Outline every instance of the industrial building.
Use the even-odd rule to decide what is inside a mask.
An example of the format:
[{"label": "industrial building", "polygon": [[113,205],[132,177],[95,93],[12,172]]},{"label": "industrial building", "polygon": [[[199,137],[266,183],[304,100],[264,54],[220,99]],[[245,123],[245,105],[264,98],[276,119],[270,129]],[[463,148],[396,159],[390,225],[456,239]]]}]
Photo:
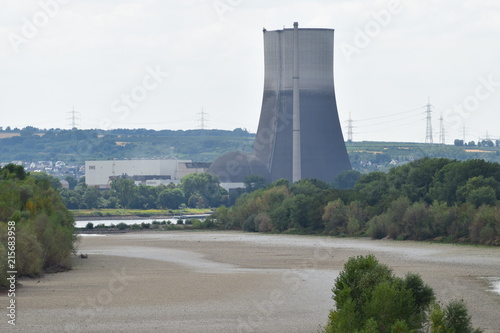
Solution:
[{"label": "industrial building", "polygon": [[334,87],[333,69],[334,61],[333,57],[334,29],[298,29],[298,23],[294,23],[293,29],[270,31],[264,30],[264,49],[265,71],[263,100],[257,134],[252,155],[241,153],[229,153],[218,158],[208,171],[228,181],[238,182],[250,174],[259,174],[272,182],[282,178],[295,182],[305,178],[313,178],[329,182],[338,174],[351,168],[339,120]]},{"label": "industrial building", "polygon": [[206,172],[211,163],[193,162],[190,160],[109,160],[105,161],[85,161],[85,180],[87,185],[102,188],[109,188],[111,181],[116,178],[121,177],[127,177],[134,180],[137,185],[157,186],[162,184],[175,183],[179,183],[181,178],[189,174]]}]

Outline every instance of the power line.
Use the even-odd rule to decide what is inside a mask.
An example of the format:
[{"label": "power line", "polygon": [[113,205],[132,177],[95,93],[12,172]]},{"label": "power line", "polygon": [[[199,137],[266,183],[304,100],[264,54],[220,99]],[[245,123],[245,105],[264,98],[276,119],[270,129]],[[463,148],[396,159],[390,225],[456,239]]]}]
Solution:
[{"label": "power line", "polygon": [[200,126],[201,130],[205,130],[206,128],[206,124],[208,121],[205,116],[209,114],[203,111],[205,110],[202,107],[202,112],[196,114],[199,115],[200,115],[200,120],[199,118]]},{"label": "power line", "polygon": [[348,142],[352,142],[353,140],[353,121],[351,117],[351,113],[349,113],[348,126]]},{"label": "power line", "polygon": [[443,145],[445,145],[445,135],[444,120],[442,115],[441,113],[440,119],[440,123],[439,142]]},{"label": "power line", "polygon": [[421,109],[421,107],[417,107],[419,108],[412,109],[407,111],[399,112],[387,115],[375,117],[362,119],[357,119],[356,121],[360,122],[361,121],[368,121],[373,120],[386,118],[390,117],[404,114],[416,111]]},{"label": "power line", "polygon": [[432,105],[430,103],[430,97],[428,100],[428,104],[425,106],[427,107],[426,114],[427,114],[426,119],[426,134],[425,143],[433,143],[432,126],[432,114],[431,116],[432,111],[431,109]]},{"label": "power line", "polygon": [[80,113],[75,111],[74,107],[73,105],[73,110],[69,112],[66,113],[71,115],[66,119],[70,121],[70,125],[72,129],[77,129],[77,120],[80,120],[80,118],[75,115],[80,114]]}]

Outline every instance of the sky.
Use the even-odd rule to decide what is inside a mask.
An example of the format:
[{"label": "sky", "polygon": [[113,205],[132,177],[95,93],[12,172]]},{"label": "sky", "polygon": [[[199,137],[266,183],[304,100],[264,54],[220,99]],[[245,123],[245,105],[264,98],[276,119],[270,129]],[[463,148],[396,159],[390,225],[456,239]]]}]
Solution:
[{"label": "sky", "polygon": [[335,89],[340,120],[346,140],[348,135],[348,119],[352,120],[353,140],[424,142],[426,138],[426,106],[430,99],[433,141],[439,143],[443,128],[445,141],[450,145],[455,140],[500,139],[499,116],[500,107],[500,0],[489,0],[243,0],[0,0],[0,127],[72,128],[74,111],[76,128],[100,128],[196,129],[202,126],[207,129],[228,129],[243,128],[255,133],[258,125],[263,93],[264,71],[262,29],[273,30],[292,27],[296,20],[301,28],[335,28],[334,65]]}]

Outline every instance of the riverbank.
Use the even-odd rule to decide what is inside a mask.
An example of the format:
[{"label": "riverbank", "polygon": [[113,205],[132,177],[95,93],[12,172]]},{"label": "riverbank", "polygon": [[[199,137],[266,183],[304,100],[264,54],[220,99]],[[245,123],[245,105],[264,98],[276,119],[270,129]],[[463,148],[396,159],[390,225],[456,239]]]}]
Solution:
[{"label": "riverbank", "polygon": [[331,299],[334,280],[350,256],[374,253],[381,262],[389,265],[398,276],[410,271],[421,274],[425,282],[434,288],[438,299],[444,302],[454,299],[465,299],[475,326],[483,328],[487,332],[500,331],[497,315],[500,307],[500,295],[491,291],[490,281],[500,274],[500,252],[497,248],[440,244],[304,236],[278,235],[218,231],[214,232],[147,232],[81,237],[78,246],[78,253],[88,254],[88,259],[74,257],[74,270],[58,274],[49,274],[41,279],[22,279],[17,298],[19,318],[18,328],[25,332],[211,332],[316,332],[318,327],[326,323],[329,310],[334,306]]},{"label": "riverbank", "polygon": [[153,209],[149,210],[127,209],[84,209],[70,210],[75,218],[76,221],[89,220],[138,220],[146,218],[153,219],[170,219],[179,216],[189,216],[206,215],[212,212],[208,209],[201,209],[188,208],[180,210],[165,210]]}]

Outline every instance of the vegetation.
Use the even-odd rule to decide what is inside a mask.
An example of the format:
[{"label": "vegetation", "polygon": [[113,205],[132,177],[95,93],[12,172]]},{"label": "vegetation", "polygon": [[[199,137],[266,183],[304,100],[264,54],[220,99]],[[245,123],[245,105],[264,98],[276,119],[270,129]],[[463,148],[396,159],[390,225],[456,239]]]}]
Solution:
[{"label": "vegetation", "polygon": [[[337,189],[321,181],[305,179],[293,184],[280,180],[263,189],[244,194],[238,198],[234,207],[219,207],[214,216],[225,228],[252,231],[319,233],[338,236],[369,236],[373,238],[391,238],[405,240],[441,240],[453,242],[468,242],[491,245],[500,245],[500,164],[479,160],[458,161],[440,158],[424,158],[393,169],[386,173],[377,171],[360,176],[352,189]],[[342,187],[355,176],[350,170],[347,177],[341,174],[332,182]]]},{"label": "vegetation", "polygon": [[[59,194],[51,185],[47,179],[38,179],[26,173],[22,167],[10,164],[0,169],[0,254],[5,258],[7,253],[8,227],[8,222],[15,222],[15,255],[16,259],[15,267],[19,276],[25,275],[30,276],[38,275],[44,271],[55,271],[71,268],[69,257],[73,248],[73,240],[74,219],[61,200]],[[5,275],[8,270],[4,266],[6,262],[2,261],[0,269],[0,287],[6,286],[7,281]]]},{"label": "vegetation", "polygon": [[[228,204],[229,198],[227,191],[220,187],[220,182],[217,177],[207,173],[189,174],[182,178],[180,185],[171,184],[154,187],[141,185],[135,185],[134,181],[125,177],[114,179],[111,183],[110,189],[102,191],[88,186],[83,182],[78,183],[73,190],[67,189],[62,189],[61,185],[55,185],[59,190],[64,201],[69,209],[124,209],[147,210],[183,210],[188,207],[199,209],[218,206],[222,204]],[[51,179],[58,183],[57,178],[42,173],[44,177]],[[140,217],[148,213],[139,213]]]},{"label": "vegetation", "polygon": [[121,159],[136,158],[170,158],[189,159],[202,162],[207,161],[212,161],[220,155],[226,152],[238,150],[248,152],[252,149],[254,135],[240,128],[231,131],[221,130],[189,130],[183,131],[163,130],[159,131],[143,129],[88,130],[40,129],[29,126],[22,129],[0,128],[0,133],[4,134],[4,138],[0,140],[0,162],[21,161],[55,161],[60,160],[70,163],[78,163],[82,164],[87,160],[99,160],[111,158]]},{"label": "vegetation", "polygon": [[218,228],[216,221],[210,218],[205,219],[204,221],[195,218],[193,219],[178,219],[174,224],[173,222],[164,220],[160,221],[154,221],[151,223],[144,223],[146,222],[130,224],[122,223],[108,225],[98,224],[94,226],[92,222],[87,223],[86,227],[80,230],[114,231],[117,230],[123,231],[124,230],[160,230],[158,231],[185,230],[210,229]]},{"label": "vegetation", "polygon": [[141,210],[139,209],[81,209],[71,210],[71,211],[75,217],[101,217],[120,216],[125,217],[129,216],[148,217],[162,216],[181,215],[191,215],[206,214],[210,213],[210,209],[183,208],[185,209],[168,210],[158,209]]},{"label": "vegetation", "polygon": [[[255,135],[239,127],[233,131],[223,130],[163,130],[159,131],[143,129],[84,130],[74,129],[41,129],[30,126],[23,128],[0,128],[0,163],[8,163],[12,161],[62,161],[72,164],[83,164],[85,160],[93,160],[145,158],[170,158],[187,159],[203,162],[211,162],[224,153],[235,151],[251,152]],[[500,162],[500,141],[485,140],[465,143],[461,140],[455,140],[454,145],[393,142],[347,142],[346,147],[354,169],[365,173],[373,171],[387,171],[393,167],[425,157],[444,157],[457,160],[482,159],[493,162]]]},{"label": "vegetation", "polygon": [[431,287],[425,284],[418,274],[408,273],[404,278],[396,277],[386,265],[379,263],[373,255],[351,258],[344,264],[344,269],[335,281],[333,292],[333,299],[335,303],[335,310],[330,311],[328,323],[325,329],[325,333],[369,333],[424,332],[439,333],[480,333],[481,330],[472,328],[471,319],[463,301],[452,301],[444,308],[435,302],[434,292]]},{"label": "vegetation", "polygon": [[500,163],[500,141],[483,140],[476,143],[472,141],[466,144],[459,140],[455,140],[455,145],[450,145],[415,143],[393,142],[347,142],[346,146],[353,168],[364,173],[375,171],[389,171],[392,167],[397,166],[426,157],[431,158],[447,158],[462,161],[470,159],[482,159],[487,161]]}]

